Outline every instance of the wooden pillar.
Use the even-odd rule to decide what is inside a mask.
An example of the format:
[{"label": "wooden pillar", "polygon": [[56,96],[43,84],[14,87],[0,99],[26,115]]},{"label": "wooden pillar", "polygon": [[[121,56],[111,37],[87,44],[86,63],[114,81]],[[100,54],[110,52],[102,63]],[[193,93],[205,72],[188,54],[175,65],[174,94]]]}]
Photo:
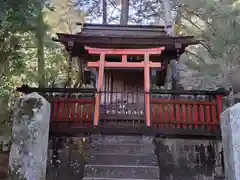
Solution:
[{"label": "wooden pillar", "polygon": [[95,104],[94,117],[94,126],[98,126],[99,121],[100,109],[101,93],[102,88],[103,84],[104,72],[105,54],[104,53],[100,53],[99,69],[98,76],[97,88],[97,92],[95,100]]},{"label": "wooden pillar", "polygon": [[149,55],[150,54],[146,53],[144,55],[144,65],[145,63],[144,70],[144,82],[145,98],[145,108],[146,122],[146,126],[149,127],[150,127],[151,123],[150,118],[150,93],[149,95],[150,89],[150,68]]}]

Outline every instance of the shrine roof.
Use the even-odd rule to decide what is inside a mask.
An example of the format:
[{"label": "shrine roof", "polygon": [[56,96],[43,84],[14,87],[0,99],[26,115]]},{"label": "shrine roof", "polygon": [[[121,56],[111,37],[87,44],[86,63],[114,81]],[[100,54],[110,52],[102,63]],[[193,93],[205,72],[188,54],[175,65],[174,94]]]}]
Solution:
[{"label": "shrine roof", "polygon": [[[186,47],[189,45],[198,43],[198,41],[194,39],[194,36],[182,36],[174,37],[167,34],[165,30],[164,26],[150,25],[117,25],[109,24],[105,25],[101,24],[84,24],[81,32],[74,34],[57,33],[58,38],[52,40],[60,42],[65,45],[66,49],[76,55],[84,52],[84,46],[99,48],[135,48],[151,48],[164,46],[167,51],[175,52],[177,48],[180,53],[183,53]],[[82,48],[82,52],[78,51]]]}]

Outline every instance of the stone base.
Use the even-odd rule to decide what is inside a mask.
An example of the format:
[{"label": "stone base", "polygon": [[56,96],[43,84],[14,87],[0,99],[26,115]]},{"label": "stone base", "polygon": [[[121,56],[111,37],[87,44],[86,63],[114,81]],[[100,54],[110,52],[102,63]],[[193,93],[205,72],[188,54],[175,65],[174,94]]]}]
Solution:
[{"label": "stone base", "polygon": [[223,143],[224,154],[225,172],[227,179],[234,180],[240,180],[240,103],[238,103],[228,109],[221,114],[221,128]]},{"label": "stone base", "polygon": [[0,152],[0,180],[7,180],[8,178],[8,166],[9,156],[9,152]]}]

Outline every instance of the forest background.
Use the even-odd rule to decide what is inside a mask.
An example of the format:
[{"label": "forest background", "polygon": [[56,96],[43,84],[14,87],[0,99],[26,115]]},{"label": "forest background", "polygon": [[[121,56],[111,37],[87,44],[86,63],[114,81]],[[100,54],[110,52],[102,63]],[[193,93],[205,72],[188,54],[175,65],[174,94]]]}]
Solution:
[{"label": "forest background", "polygon": [[14,99],[19,96],[15,89],[24,84],[31,86],[52,87],[54,84],[67,85],[71,87],[84,87],[84,82],[81,82],[78,78],[81,73],[81,65],[75,63],[69,73],[68,55],[61,44],[51,41],[57,32],[66,33],[75,33],[81,31],[81,27],[76,25],[77,22],[88,23],[118,24],[165,25],[174,25],[169,33],[173,35],[193,35],[197,39],[201,40],[200,44],[187,48],[186,52],[180,58],[179,62],[172,63],[170,67],[165,88],[171,88],[171,83],[173,80],[182,85],[186,89],[215,89],[221,87],[233,89],[231,98],[238,98],[238,93],[240,93],[240,73],[239,69],[240,63],[240,49],[239,45],[240,39],[240,0],[146,0],[35,0],[0,0],[0,134],[5,135],[10,134],[11,121],[10,118]]}]

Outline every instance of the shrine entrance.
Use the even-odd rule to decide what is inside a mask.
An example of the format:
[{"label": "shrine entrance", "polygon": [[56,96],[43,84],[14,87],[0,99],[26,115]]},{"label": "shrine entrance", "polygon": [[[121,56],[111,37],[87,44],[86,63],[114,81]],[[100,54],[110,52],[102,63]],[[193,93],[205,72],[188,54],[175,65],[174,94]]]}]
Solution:
[{"label": "shrine entrance", "polygon": [[[104,119],[113,121],[120,120],[137,120],[142,121],[144,126],[150,126],[150,93],[149,95],[150,87],[150,72],[151,68],[161,68],[161,62],[150,62],[150,55],[160,55],[165,48],[164,47],[149,49],[101,49],[95,48],[85,47],[89,54],[94,54],[100,55],[100,60],[96,62],[88,62],[88,68],[94,68],[98,69],[97,88],[97,92],[95,100],[94,122],[94,126],[99,126],[99,119]],[[109,83],[105,82],[109,80],[107,80],[108,74],[117,74],[116,71],[121,71],[123,76],[130,76],[117,80],[115,77],[113,82],[120,88],[115,88],[112,86],[109,87]],[[131,89],[126,91],[124,87],[128,83],[124,81],[130,78],[139,73],[139,77],[135,76],[135,85]],[[121,55],[121,62],[107,62],[105,57],[109,55]],[[129,62],[127,57],[131,55],[136,55],[144,57],[142,61],[136,62]],[[123,82],[123,86],[119,85]]]},{"label": "shrine entrance", "polygon": [[100,93],[100,100],[101,98],[100,107],[100,125],[105,125],[110,123],[115,124],[113,123],[119,122],[124,125],[128,124],[123,122],[129,121],[134,122],[135,120],[137,124],[144,124],[145,117],[144,100],[144,85],[143,81],[144,77],[143,70],[120,70],[106,69],[104,73],[103,89]]}]

